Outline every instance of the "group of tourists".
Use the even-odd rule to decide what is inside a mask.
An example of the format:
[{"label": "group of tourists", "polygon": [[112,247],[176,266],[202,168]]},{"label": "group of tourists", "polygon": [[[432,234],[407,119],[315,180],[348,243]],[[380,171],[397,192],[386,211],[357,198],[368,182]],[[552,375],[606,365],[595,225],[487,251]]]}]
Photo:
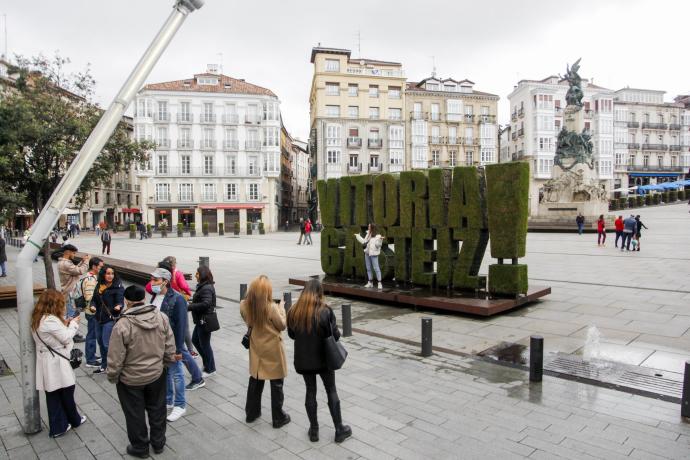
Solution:
[{"label": "group of tourists", "polygon": [[[105,374],[110,382],[116,384],[118,397],[125,417],[129,444],[127,454],[145,459],[151,452],[161,453],[166,443],[166,426],[186,414],[186,392],[204,387],[207,379],[217,374],[211,339],[212,333],[220,327],[216,315],[216,297],[213,276],[209,267],[200,266],[195,273],[197,284],[193,294],[173,256],[163,259],[151,274],[149,283],[143,288],[135,285],[125,288],[114,268],[97,257],[84,256],[77,262],[77,247],[67,243],[58,264],[62,293],[48,288],[41,294],[33,311],[32,330],[37,350],[37,390],[46,392],[50,437],[58,437],[86,422],[86,417],[79,414],[74,398],[75,382],[74,368],[81,366],[81,351],[73,347],[75,342],[85,341],[84,355],[86,367],[94,369],[93,374]],[[340,337],[334,313],[326,303],[319,280],[310,280],[296,304],[286,313],[284,302],[274,300],[270,280],[262,274],[251,282],[245,298],[240,304],[240,313],[248,329],[241,343],[249,349],[249,377],[245,409],[246,423],[252,423],[261,416],[261,398],[265,380],[270,382],[272,427],[279,428],[291,422],[290,416],[283,410],[284,382],[288,369],[282,335],[284,330],[295,341],[294,368],[303,377],[306,389],[305,406],[309,423],[308,438],[315,443],[319,438],[316,393],[316,375],[322,379],[335,429],[335,442],[341,442],[352,434],[350,427],[342,423],[340,403],[335,384],[335,368],[331,363],[325,342],[337,343]],[[77,335],[82,311],[86,317],[87,333],[85,339]],[[191,311],[194,328],[190,335],[188,317]],[[192,378],[185,383],[185,367]],[[197,365],[195,356],[200,356],[202,366]]]},{"label": "group of tourists", "polygon": [[[640,251],[642,231],[642,229],[649,229],[641,220],[640,215],[631,215],[625,219],[622,214],[618,216],[614,222],[616,236],[614,245],[617,249],[620,239],[620,251]],[[597,221],[597,242],[600,247],[605,246],[606,238],[606,223],[603,215],[600,215]]]}]

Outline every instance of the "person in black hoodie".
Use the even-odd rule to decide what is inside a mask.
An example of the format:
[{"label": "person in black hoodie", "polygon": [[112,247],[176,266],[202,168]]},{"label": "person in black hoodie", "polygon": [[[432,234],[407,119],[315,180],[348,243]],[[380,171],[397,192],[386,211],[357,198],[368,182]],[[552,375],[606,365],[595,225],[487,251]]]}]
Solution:
[{"label": "person in black hoodie", "polygon": [[195,275],[197,282],[196,290],[188,307],[192,314],[192,318],[195,325],[192,335],[192,341],[201,356],[204,369],[202,375],[204,379],[215,375],[216,369],[213,351],[211,345],[211,332],[207,332],[201,323],[202,318],[207,312],[211,312],[216,306],[216,296],[212,272],[205,266],[200,266]]},{"label": "person in black hoodie", "polygon": [[324,349],[324,339],[332,334],[335,340],[339,340],[340,335],[332,309],[326,305],[322,285],[317,279],[308,281],[296,304],[289,310],[287,320],[289,337],[295,341],[294,352],[294,364],[296,372],[303,376],[306,388],[305,408],[310,422],[308,434],[311,442],[319,441],[318,429],[316,391],[316,375],[319,374],[327,394],[328,405],[333,421],[335,429],[335,442],[340,443],[352,435],[351,427],[342,424],[340,405],[335,383],[335,372],[327,368]]},{"label": "person in black hoodie", "polygon": [[101,366],[92,373],[96,374],[104,373],[107,367],[107,359],[110,336],[116,320],[120,316],[124,302],[124,288],[121,282],[115,273],[114,268],[108,265],[104,265],[99,272],[98,282],[92,296],[91,303],[96,309],[95,315],[96,323],[96,337],[101,353]]}]

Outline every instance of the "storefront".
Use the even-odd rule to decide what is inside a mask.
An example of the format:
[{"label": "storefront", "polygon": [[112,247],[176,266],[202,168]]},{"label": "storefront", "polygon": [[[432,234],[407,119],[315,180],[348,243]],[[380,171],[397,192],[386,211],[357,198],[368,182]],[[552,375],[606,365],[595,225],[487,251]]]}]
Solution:
[{"label": "storefront", "polygon": [[195,212],[193,208],[180,208],[178,211],[178,222],[172,224],[182,223],[185,230],[189,228],[190,224],[195,223]]},{"label": "storefront", "polygon": [[209,233],[217,233],[218,229],[217,225],[218,223],[217,214],[218,214],[216,209],[202,209],[202,230],[207,224]]},{"label": "storefront", "polygon": [[159,226],[161,221],[165,219],[169,228],[171,224],[171,219],[172,211],[170,208],[166,209],[156,208],[155,211],[155,220],[154,224],[157,228]]},{"label": "storefront", "polygon": [[141,210],[137,208],[122,208],[123,219],[125,223],[134,223],[142,221]]},{"label": "storefront", "polygon": [[628,187],[661,184],[667,182],[673,182],[680,179],[683,179],[684,174],[680,171],[676,173],[650,172],[635,172],[629,173],[629,180]]}]

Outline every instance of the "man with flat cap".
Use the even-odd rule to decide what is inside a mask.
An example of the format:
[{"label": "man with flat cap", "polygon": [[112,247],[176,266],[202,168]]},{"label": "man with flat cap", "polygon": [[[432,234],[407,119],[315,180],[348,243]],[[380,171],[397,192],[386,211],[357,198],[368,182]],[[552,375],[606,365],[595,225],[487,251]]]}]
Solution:
[{"label": "man with flat cap", "polygon": [[[166,397],[167,365],[175,361],[175,343],[172,329],[166,316],[154,306],[145,304],[145,290],[138,286],[129,286],[124,293],[126,309],[116,323],[112,331],[108,353],[107,379],[112,383],[116,383],[118,396],[125,416],[127,432],[130,443],[125,450],[129,455],[146,459],[149,455],[149,444],[157,454],[163,451],[166,441]],[[148,428],[145,413],[148,414]]]},{"label": "man with flat cap", "polygon": [[[74,306],[75,298],[75,288],[79,280],[88,270],[90,256],[87,255],[82,258],[79,264],[75,265],[73,261],[78,250],[73,244],[66,244],[62,246],[63,253],[59,260],[57,265],[62,292],[66,302],[66,317],[71,318],[79,315]],[[75,343],[85,342],[84,336],[76,333],[73,339]]]}]

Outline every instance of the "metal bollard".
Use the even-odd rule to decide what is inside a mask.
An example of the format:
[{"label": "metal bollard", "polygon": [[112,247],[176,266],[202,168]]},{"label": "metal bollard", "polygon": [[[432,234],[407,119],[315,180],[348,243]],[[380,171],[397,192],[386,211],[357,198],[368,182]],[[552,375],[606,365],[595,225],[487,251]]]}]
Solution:
[{"label": "metal bollard", "polygon": [[351,308],[351,304],[343,304],[341,308],[342,312],[342,334],[344,337],[348,337],[352,336],[352,325]]},{"label": "metal bollard", "polygon": [[240,299],[241,301],[245,299],[247,290],[247,284],[243,283],[241,283],[240,286]]},{"label": "metal bollard", "polygon": [[681,403],[681,416],[690,419],[690,360],[685,361],[684,377],[682,394]]},{"label": "metal bollard", "polygon": [[424,357],[428,357],[432,355],[432,318],[422,318],[421,323],[422,328],[421,351],[421,355]]},{"label": "metal bollard", "polygon": [[532,382],[541,382],[543,374],[543,350],[544,340],[542,336],[534,335],[530,337],[530,358],[529,363],[530,371],[529,380]]},{"label": "metal bollard", "polygon": [[286,313],[287,313],[291,307],[292,303],[292,297],[291,292],[285,292],[283,293],[284,307]]},{"label": "metal bollard", "polygon": [[210,259],[211,258],[207,257],[200,256],[198,260],[198,261],[200,267],[203,266],[210,268]]}]

